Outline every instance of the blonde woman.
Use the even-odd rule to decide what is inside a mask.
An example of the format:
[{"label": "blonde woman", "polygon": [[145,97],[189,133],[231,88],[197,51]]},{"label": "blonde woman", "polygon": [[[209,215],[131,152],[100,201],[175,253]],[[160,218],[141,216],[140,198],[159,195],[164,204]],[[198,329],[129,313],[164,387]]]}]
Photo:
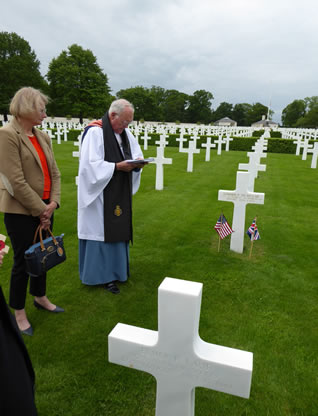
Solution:
[{"label": "blonde woman", "polygon": [[[14,262],[11,274],[9,305],[15,310],[15,317],[20,331],[26,335],[33,335],[33,329],[26,315],[25,306],[26,295],[29,277],[25,270],[24,252],[33,243],[33,239],[36,228],[40,224],[44,230],[52,226],[54,210],[60,206],[60,174],[53,153],[50,139],[47,134],[35,127],[41,124],[46,116],[46,105],[49,99],[38,90],[30,87],[25,87],[16,92],[10,104],[10,112],[13,116],[12,120],[0,129],[0,211],[5,213],[4,218],[7,233],[10,238],[14,254]],[[63,312],[64,310],[50,302],[46,295],[46,274],[36,277],[30,277],[30,292],[34,297],[34,307],[52,312]]]}]

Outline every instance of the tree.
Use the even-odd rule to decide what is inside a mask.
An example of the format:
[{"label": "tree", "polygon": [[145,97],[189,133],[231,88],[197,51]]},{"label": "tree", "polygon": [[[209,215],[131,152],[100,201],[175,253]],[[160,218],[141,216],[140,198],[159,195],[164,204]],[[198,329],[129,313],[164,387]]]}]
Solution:
[{"label": "tree", "polygon": [[189,97],[189,106],[187,110],[187,121],[191,123],[201,122],[206,124],[210,123],[212,119],[212,115],[211,102],[213,99],[212,93],[204,90],[198,90],[193,93],[193,95]]},{"label": "tree", "polygon": [[50,63],[47,78],[49,82],[49,89],[52,102],[48,107],[51,112],[57,116],[73,115],[79,117],[82,123],[83,117],[101,117],[107,110],[113,98],[110,94],[107,75],[103,73],[97,62],[96,58],[90,50],[85,50],[79,45],[74,44],[69,47],[67,51],[63,51],[58,57],[53,59]]},{"label": "tree", "polygon": [[231,118],[232,117],[233,105],[229,103],[225,102],[221,102],[223,103],[220,103],[216,110],[213,112],[212,119],[214,121],[216,121],[222,118],[227,117]]},{"label": "tree", "polygon": [[304,117],[306,112],[306,104],[305,100],[294,100],[293,102],[289,104],[283,109],[282,114],[282,122],[283,126],[294,127],[296,126],[297,122],[300,118]]},{"label": "tree", "polygon": [[251,107],[247,114],[247,125],[249,125],[250,127],[251,124],[256,122],[262,119],[262,115],[263,116],[267,117],[268,109],[269,108],[260,103],[254,103]]},{"label": "tree", "polygon": [[123,89],[117,92],[117,97],[126,99],[132,103],[135,109],[134,117],[136,121],[142,119],[146,120],[151,121],[155,119],[155,108],[154,99],[150,92],[147,88],[141,86],[132,87],[127,89]]},{"label": "tree", "polygon": [[164,110],[164,120],[168,122],[177,122],[175,121],[186,122],[187,120],[187,110],[189,103],[189,96],[186,94],[173,89],[171,90],[167,90],[165,95]]},{"label": "tree", "polygon": [[46,89],[46,83],[39,70],[40,63],[36,56],[35,52],[31,48],[28,42],[14,32],[10,33],[6,32],[0,32],[0,113],[4,115],[5,121],[7,121],[7,116],[9,109],[9,104],[11,99],[17,90],[23,87],[28,86],[44,90]]},{"label": "tree", "polygon": [[152,86],[150,90],[150,95],[152,96],[155,107],[154,116],[153,120],[160,121],[165,121],[164,113],[165,109],[165,103],[167,94],[165,89],[161,87],[157,86]]},{"label": "tree", "polygon": [[252,105],[247,103],[238,103],[233,107],[232,118],[236,121],[238,126],[248,126],[248,113],[251,111]]},{"label": "tree", "polygon": [[304,100],[306,107],[306,112],[304,116],[299,118],[295,125],[295,127],[316,128],[318,127],[318,96],[315,96],[311,97],[306,97]]}]

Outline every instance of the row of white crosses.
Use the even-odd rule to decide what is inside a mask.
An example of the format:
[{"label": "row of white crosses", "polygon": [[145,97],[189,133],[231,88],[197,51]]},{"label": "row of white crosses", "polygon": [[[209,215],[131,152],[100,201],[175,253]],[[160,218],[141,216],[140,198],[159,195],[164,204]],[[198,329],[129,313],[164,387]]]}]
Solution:
[{"label": "row of white crosses", "polygon": [[[84,124],[72,122],[44,122],[46,121],[42,122],[42,130],[46,132],[52,140],[55,136],[57,140],[57,144],[61,144],[61,138],[63,137],[63,141],[67,141],[67,135],[71,129],[76,130],[83,131],[87,124],[88,123],[82,123]],[[56,132],[57,133],[53,134],[52,130],[56,128]]]},{"label": "row of white crosses", "polygon": [[231,235],[230,249],[238,253],[242,253],[244,246],[245,225],[246,207],[247,204],[264,204],[265,194],[254,192],[254,182],[258,174],[258,171],[265,171],[267,166],[260,164],[260,159],[266,157],[267,141],[262,137],[252,148],[255,152],[248,152],[249,160],[249,164],[239,164],[239,169],[245,169],[249,171],[245,172],[238,171],[236,178],[236,187],[234,191],[223,190],[219,190],[218,196],[218,200],[223,201],[232,202],[234,205],[232,226],[233,232]]},{"label": "row of white crosses", "polygon": [[318,129],[311,129],[291,128],[282,128],[278,130],[281,131],[282,137],[283,138],[290,139],[292,140],[296,138],[301,137],[302,139],[317,140],[318,138]]},{"label": "row of white crosses", "polygon": [[[168,135],[164,134],[160,134],[160,140],[154,143],[158,145],[157,150],[157,155],[152,163],[156,164],[156,183],[155,190],[162,190],[164,181],[163,179],[164,175],[163,169],[163,165],[168,164],[172,164],[172,158],[165,158],[164,154],[164,150],[168,143],[167,139]],[[188,153],[187,172],[193,172],[193,154],[200,154],[200,149],[197,149],[197,140],[201,137],[196,134],[190,137],[187,148],[183,148],[183,142],[188,141],[183,136],[183,132],[179,138],[175,139],[179,142],[179,153]],[[210,150],[218,144],[218,149],[217,154],[220,155],[221,153],[222,144],[226,144],[225,150],[229,152],[229,144],[233,139],[228,136],[224,138],[220,135],[218,139],[211,143],[211,137],[207,137],[207,142],[201,145],[206,148],[206,152],[205,161],[210,161]],[[150,139],[146,132],[142,138],[144,139],[144,150],[148,149],[148,140]]]},{"label": "row of white crosses", "polygon": [[250,127],[241,127],[243,126],[236,127],[214,126],[205,125],[197,126],[190,126],[182,125],[180,126],[176,124],[165,125],[153,123],[144,123],[140,124],[133,124],[130,128],[135,137],[139,137],[140,134],[144,134],[146,136],[153,133],[162,134],[177,134],[177,131],[179,131],[180,135],[189,135],[200,136],[204,135],[209,136],[217,136],[246,137],[251,137],[254,130],[254,128]]},{"label": "row of white crosses", "polygon": [[[253,127],[235,126],[226,126],[196,125],[169,123],[168,125],[157,122],[150,122],[140,123],[134,122],[131,127],[132,133],[136,128],[136,137],[143,132],[165,134],[176,134],[178,130],[184,134],[192,135],[196,133],[200,135],[211,135],[215,136],[224,135],[229,135],[232,137],[253,137],[253,131],[258,129]],[[275,130],[281,132],[282,138],[293,139],[300,134],[303,139],[304,137],[313,140],[318,140],[318,129],[283,128],[278,128]],[[69,130],[71,129],[82,130],[87,126],[88,121],[81,123],[65,119],[65,121],[44,121],[43,126],[47,128],[51,129],[58,128],[63,131],[64,126]],[[6,122],[2,120],[2,125],[6,124]]]},{"label": "row of white crosses", "polygon": [[301,135],[297,136],[295,141],[292,142],[297,145],[296,146],[296,156],[299,156],[302,148],[302,160],[307,160],[307,155],[308,153],[312,153],[312,157],[311,168],[316,168],[317,166],[318,150],[318,144],[317,140],[314,144],[309,144],[309,138],[305,138],[303,139]]}]

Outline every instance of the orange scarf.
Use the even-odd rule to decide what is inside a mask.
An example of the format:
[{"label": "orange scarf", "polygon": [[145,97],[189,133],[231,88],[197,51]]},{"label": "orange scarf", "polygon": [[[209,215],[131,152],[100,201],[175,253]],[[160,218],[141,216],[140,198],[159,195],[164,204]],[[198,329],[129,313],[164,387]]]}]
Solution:
[{"label": "orange scarf", "polygon": [[33,136],[28,136],[36,151],[40,159],[44,177],[44,189],[42,197],[42,199],[49,199],[50,197],[51,185],[51,179],[47,164],[47,161],[44,153],[35,135]]}]

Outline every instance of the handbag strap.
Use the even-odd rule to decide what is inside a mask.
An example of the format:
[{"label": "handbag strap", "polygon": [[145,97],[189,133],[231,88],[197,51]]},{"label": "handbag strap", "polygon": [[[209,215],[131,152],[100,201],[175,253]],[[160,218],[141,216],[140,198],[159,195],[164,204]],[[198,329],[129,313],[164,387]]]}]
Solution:
[{"label": "handbag strap", "polygon": [[[42,229],[41,225],[39,225],[36,230],[34,237],[33,244],[37,243],[36,242],[37,236],[39,234],[41,250],[44,251],[45,251],[45,249],[43,241],[42,233]],[[51,235],[53,242],[57,247],[58,245],[58,243],[51,230],[49,228],[46,230],[48,235],[48,233]]]}]

